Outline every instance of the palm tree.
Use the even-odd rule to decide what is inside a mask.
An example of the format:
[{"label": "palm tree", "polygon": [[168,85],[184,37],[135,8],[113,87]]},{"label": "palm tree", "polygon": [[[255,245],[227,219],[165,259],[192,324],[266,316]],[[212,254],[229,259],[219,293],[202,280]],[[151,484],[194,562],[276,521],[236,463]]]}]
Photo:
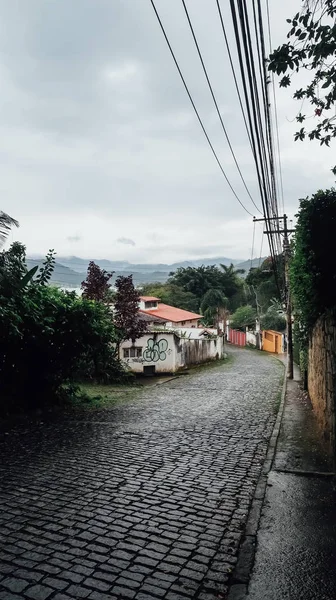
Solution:
[{"label": "palm tree", "polygon": [[209,324],[215,325],[219,331],[219,324],[227,305],[227,299],[224,295],[221,290],[215,289],[209,289],[205,294],[202,299],[201,307],[204,317],[205,321]]},{"label": "palm tree", "polygon": [[2,247],[7,238],[9,232],[13,226],[18,227],[19,227],[19,222],[14,219],[7,214],[2,211],[0,211],[0,248]]}]

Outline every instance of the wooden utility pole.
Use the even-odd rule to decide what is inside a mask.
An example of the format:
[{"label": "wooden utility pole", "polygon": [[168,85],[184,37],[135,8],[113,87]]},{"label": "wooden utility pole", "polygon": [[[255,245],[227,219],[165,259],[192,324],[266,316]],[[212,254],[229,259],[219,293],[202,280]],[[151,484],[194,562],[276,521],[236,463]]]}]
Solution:
[{"label": "wooden utility pole", "polygon": [[285,293],[286,308],[287,320],[287,342],[288,378],[293,379],[294,370],[293,361],[293,346],[292,323],[291,297],[290,282],[289,271],[290,249],[288,234],[287,220],[287,216],[285,213],[284,218],[284,236],[283,247],[285,263],[285,284],[286,288]]},{"label": "wooden utility pole", "polygon": [[289,234],[294,232],[296,230],[288,229],[288,219],[286,213],[281,217],[272,217],[269,219],[262,218],[258,219],[254,218],[254,222],[259,221],[275,220],[276,221],[283,221],[283,229],[278,228],[274,230],[267,230],[263,233],[272,235],[277,234],[283,234],[283,249],[285,265],[285,299],[286,311],[287,333],[287,350],[288,372],[288,378],[293,380],[293,374],[294,370],[293,365],[293,346],[292,323],[292,314],[289,269],[290,253]]}]

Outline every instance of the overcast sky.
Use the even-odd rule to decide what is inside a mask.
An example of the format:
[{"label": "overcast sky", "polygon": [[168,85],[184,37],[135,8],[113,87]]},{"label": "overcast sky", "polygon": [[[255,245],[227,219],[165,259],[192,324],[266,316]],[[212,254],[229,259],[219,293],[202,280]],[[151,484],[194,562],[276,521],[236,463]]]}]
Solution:
[{"label": "overcast sky", "polygon": [[[0,0],[1,13],[0,26],[0,166],[1,208],[20,221],[20,230],[14,231],[12,239],[19,239],[27,245],[28,254],[44,253],[54,247],[60,255],[74,255],[90,258],[126,259],[133,262],[171,262],[182,259],[217,256],[247,258],[251,255],[252,222],[237,202],[220,172],[198,124],[158,25],[149,0]],[[188,6],[228,132],[242,170],[257,204],[259,200],[252,158],[237,101],[214,0],[188,0]],[[215,111],[187,24],[180,0],[156,0],[161,16],[198,108],[229,177],[242,200],[251,212],[255,212],[236,171]],[[293,143],[294,117],[299,108],[287,90],[277,90],[286,209],[290,215],[295,213],[299,198],[332,184],[332,151],[313,144]],[[273,46],[284,40],[288,25],[285,20],[302,4],[297,0],[271,0]],[[230,35],[231,26],[227,0],[221,1]],[[255,254],[259,255],[261,234],[258,227]]]}]

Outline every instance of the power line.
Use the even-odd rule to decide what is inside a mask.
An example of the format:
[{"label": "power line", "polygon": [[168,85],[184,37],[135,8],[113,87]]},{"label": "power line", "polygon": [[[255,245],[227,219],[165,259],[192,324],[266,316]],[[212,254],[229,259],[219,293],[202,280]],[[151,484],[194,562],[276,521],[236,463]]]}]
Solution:
[{"label": "power line", "polygon": [[253,154],[253,148],[252,144],[251,135],[248,127],[247,120],[239,88],[234,66],[231,52],[227,36],[222,13],[220,6],[219,0],[216,0],[217,7],[219,15],[226,47],[228,53],[231,69],[233,76],[238,97],[240,106],[242,113],[244,122],[251,148]]},{"label": "power line", "polygon": [[188,11],[185,1],[186,0],[182,0],[182,2],[187,19],[199,57],[207,82],[217,113],[221,123],[222,128],[229,146],[231,153],[240,176],[246,190],[253,204],[258,211],[261,212],[259,208],[256,204],[248,188],[245,180],[242,173],[225,126],[213,89],[207,71],[202,55]]},{"label": "power line", "polygon": [[185,80],[180,67],[165,30],[162,22],[155,5],[154,0],[150,0],[152,6],[167,44],[174,62],[184,86],[197,118],[205,136],[213,154],[218,165],[230,188],[239,203],[245,211],[245,212],[251,216],[253,216],[251,212],[246,208],[238,196],[227,176],[215,150],[203,123],[191,94]]},{"label": "power line", "polygon": [[[265,141],[265,129],[266,131],[266,139],[269,140],[267,133],[267,122],[265,102],[265,96],[263,93],[263,99],[265,119],[265,124],[263,124],[255,65],[256,61],[253,52],[253,48],[249,23],[249,17],[245,3],[243,4],[241,0],[237,0],[241,33],[239,33],[238,21],[235,4],[234,0],[230,0],[230,5],[238,54],[239,63],[248,116],[257,172],[258,176],[263,208],[265,218],[268,225],[266,229],[277,285],[280,293],[273,236],[271,232],[273,227],[270,218],[270,209],[275,213],[277,208],[275,204],[276,200],[273,195],[270,174],[270,165],[267,159],[267,155]],[[264,80],[264,85],[261,81],[262,90],[265,89],[266,82],[265,71],[259,66],[261,79]],[[270,148],[268,142],[267,147],[268,152]],[[258,31],[256,27],[256,35],[258,35]],[[242,39],[242,45],[240,41],[240,35]]]},{"label": "power line", "polygon": [[[285,213],[284,193],[283,184],[282,167],[280,146],[279,129],[278,118],[277,103],[276,99],[275,84],[274,74],[272,71],[271,80],[272,78],[273,97],[274,107],[275,127],[277,146],[278,160],[280,191],[282,206],[283,213]],[[272,43],[271,30],[270,17],[269,0],[266,0],[267,22],[268,26],[268,30],[269,44],[270,52],[272,52]]]}]

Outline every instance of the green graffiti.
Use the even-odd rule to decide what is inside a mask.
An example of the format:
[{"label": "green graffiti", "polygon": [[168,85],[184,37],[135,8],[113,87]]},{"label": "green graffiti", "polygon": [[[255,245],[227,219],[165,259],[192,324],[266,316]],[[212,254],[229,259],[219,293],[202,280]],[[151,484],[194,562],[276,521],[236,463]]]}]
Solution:
[{"label": "green graffiti", "polygon": [[166,339],[162,339],[156,342],[152,337],[148,341],[147,346],[143,354],[144,361],[149,362],[153,362],[164,361],[167,357],[166,352],[168,348],[168,342]]}]

